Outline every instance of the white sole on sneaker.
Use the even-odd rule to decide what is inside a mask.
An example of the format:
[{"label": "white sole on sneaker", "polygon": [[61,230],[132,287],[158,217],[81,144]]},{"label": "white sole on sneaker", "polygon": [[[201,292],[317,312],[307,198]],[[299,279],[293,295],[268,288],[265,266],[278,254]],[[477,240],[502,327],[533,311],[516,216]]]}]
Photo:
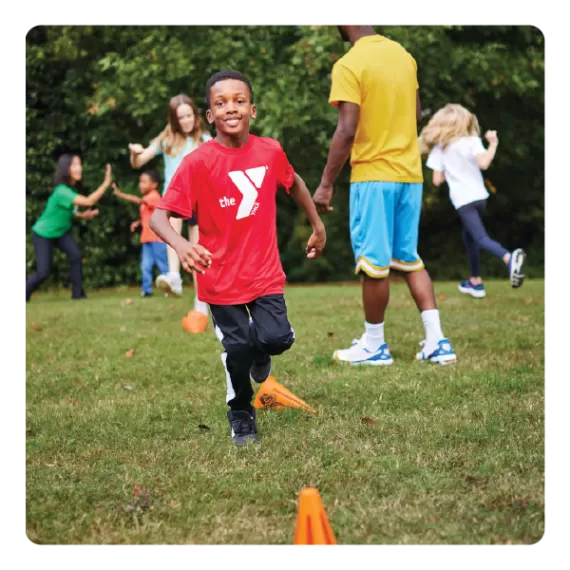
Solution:
[{"label": "white sole on sneaker", "polygon": [[460,285],[459,284],[458,289],[462,293],[470,295],[475,298],[484,298],[486,295],[486,291],[478,291],[474,290],[471,288],[465,288]]},{"label": "white sole on sneaker", "polygon": [[378,360],[374,361],[370,360],[357,361],[353,362],[354,361],[343,360],[337,357],[336,351],[333,355],[333,361],[338,362],[345,364],[349,364],[353,366],[361,366],[365,365],[370,366],[385,366],[392,365],[394,361],[392,358],[388,360]]},{"label": "white sole on sneaker", "polygon": [[457,360],[456,355],[445,355],[429,358],[431,359],[421,358],[421,353],[417,353],[419,354],[415,356],[417,361],[433,363],[433,364],[444,365],[455,364]]},{"label": "white sole on sneaker", "polygon": [[526,255],[524,251],[520,248],[513,251],[511,255],[512,256],[511,263],[510,278],[510,282],[513,288],[518,288],[523,284],[525,276],[524,271],[524,266]]}]

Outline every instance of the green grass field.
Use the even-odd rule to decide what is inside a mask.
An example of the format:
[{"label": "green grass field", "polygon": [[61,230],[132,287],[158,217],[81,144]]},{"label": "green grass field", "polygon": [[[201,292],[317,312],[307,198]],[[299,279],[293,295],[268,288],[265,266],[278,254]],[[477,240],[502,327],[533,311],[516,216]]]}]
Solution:
[{"label": "green grass field", "polygon": [[281,383],[320,412],[316,416],[294,410],[260,410],[257,423],[263,446],[236,450],[231,443],[225,405],[225,378],[220,358],[221,347],[212,331],[192,336],[183,331],[180,321],[194,299],[190,289],[182,299],[140,299],[136,290],[93,292],[85,302],[69,302],[68,292],[35,295],[27,309],[27,535],[36,544],[292,544],[298,494],[305,485],[318,486],[339,544],[530,544],[539,541],[544,531],[544,281],[528,280],[520,290],[512,290],[506,280],[487,282],[488,298],[479,301],[460,295],[454,283],[435,283],[444,331],[451,338],[459,360],[455,366],[439,367],[412,360],[424,330],[405,285],[394,283],[385,332],[396,363],[386,368],[347,367],[331,363],[332,350],[349,346],[353,337],[361,336],[363,320],[359,286],[288,287],[286,297],[297,340],[291,351],[274,359],[273,373]]}]

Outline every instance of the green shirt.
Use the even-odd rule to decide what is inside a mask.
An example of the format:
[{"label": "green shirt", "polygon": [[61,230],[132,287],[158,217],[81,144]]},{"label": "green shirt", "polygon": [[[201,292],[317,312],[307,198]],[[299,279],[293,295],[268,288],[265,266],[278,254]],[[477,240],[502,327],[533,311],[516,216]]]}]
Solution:
[{"label": "green shirt", "polygon": [[47,239],[59,238],[71,230],[72,220],[75,214],[75,209],[73,202],[78,193],[66,185],[61,184],[56,186],[48,200],[44,210],[32,228],[33,231],[40,236]]}]

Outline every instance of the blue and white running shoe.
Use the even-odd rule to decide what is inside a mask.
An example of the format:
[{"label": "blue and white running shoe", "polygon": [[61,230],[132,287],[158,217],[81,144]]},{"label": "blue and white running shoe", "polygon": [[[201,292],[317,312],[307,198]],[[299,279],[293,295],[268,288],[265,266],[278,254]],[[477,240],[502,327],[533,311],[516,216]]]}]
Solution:
[{"label": "blue and white running shoe", "polygon": [[469,279],[460,283],[458,287],[459,291],[463,293],[468,294],[476,298],[483,298],[487,295],[483,284],[473,285]]},{"label": "blue and white running shoe", "polygon": [[388,345],[385,343],[379,347],[376,351],[372,351],[367,348],[367,343],[366,334],[365,332],[359,340],[354,339],[351,347],[347,349],[337,350],[333,353],[333,360],[342,362],[346,362],[352,365],[369,365],[374,366],[391,365],[393,362]]},{"label": "blue and white running shoe", "polygon": [[457,362],[457,357],[448,338],[444,338],[438,342],[436,347],[427,347],[425,340],[420,343],[422,350],[416,354],[416,360],[427,361],[443,365],[451,364]]},{"label": "blue and white running shoe", "polygon": [[522,249],[518,248],[512,252],[508,266],[509,276],[512,287],[517,288],[523,284],[525,276],[524,270],[525,266],[526,254]]}]

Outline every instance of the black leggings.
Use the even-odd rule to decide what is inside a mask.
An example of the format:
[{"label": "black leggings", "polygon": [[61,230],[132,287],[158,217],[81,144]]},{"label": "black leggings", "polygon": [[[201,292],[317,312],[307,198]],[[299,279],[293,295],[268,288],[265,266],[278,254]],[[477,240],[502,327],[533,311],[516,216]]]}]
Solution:
[{"label": "black leggings", "polygon": [[32,231],[32,242],[35,248],[36,258],[36,272],[28,277],[26,281],[26,300],[29,300],[33,292],[49,275],[51,271],[53,256],[53,247],[56,246],[67,255],[70,266],[70,276],[72,287],[72,299],[78,299],[84,297],[82,285],[82,269],[81,252],[71,232],[68,232],[59,238],[48,239],[40,236]]}]

